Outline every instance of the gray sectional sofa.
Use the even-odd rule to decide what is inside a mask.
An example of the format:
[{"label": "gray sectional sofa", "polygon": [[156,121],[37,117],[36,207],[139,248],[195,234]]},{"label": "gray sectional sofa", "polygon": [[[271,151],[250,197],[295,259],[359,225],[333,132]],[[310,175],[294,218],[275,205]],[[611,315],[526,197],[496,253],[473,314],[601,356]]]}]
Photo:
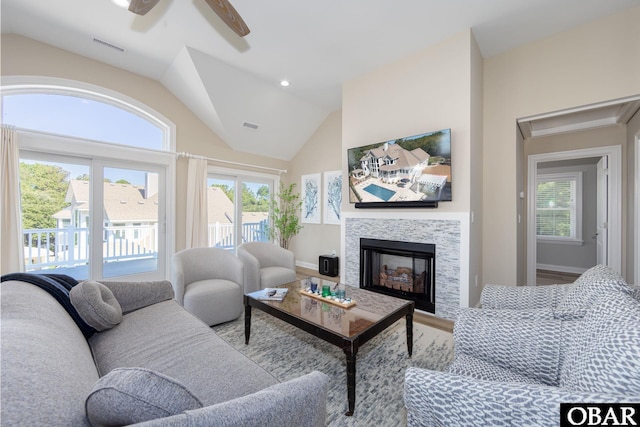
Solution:
[{"label": "gray sectional sofa", "polygon": [[0,287],[1,303],[1,426],[29,425],[65,426],[142,424],[152,426],[212,425],[225,426],[324,426],[326,421],[327,376],[316,371],[282,384],[268,372],[236,350],[176,302],[169,282],[104,283],[99,295],[111,304],[102,312],[97,309],[98,323],[87,322],[89,329],[82,329],[60,300],[60,295],[21,280],[4,280]]}]

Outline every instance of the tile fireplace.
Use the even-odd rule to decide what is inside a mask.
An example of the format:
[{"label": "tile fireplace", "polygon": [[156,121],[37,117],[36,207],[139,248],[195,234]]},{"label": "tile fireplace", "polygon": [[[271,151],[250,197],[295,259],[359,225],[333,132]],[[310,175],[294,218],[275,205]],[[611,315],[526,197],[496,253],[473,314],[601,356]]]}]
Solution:
[{"label": "tile fireplace", "polygon": [[[351,286],[360,287],[360,242],[362,238],[434,244],[437,252],[436,268],[432,269],[435,278],[432,282],[432,291],[435,295],[435,316],[450,320],[454,320],[459,307],[467,307],[469,303],[469,217],[467,213],[436,212],[431,211],[407,212],[398,210],[391,212],[363,211],[343,212],[344,222],[342,229],[341,246],[343,266],[341,281]],[[433,312],[416,307],[418,311],[430,314]],[[391,263],[387,263],[388,267],[392,267]]]},{"label": "tile fireplace", "polygon": [[417,309],[435,313],[435,244],[362,238],[360,238],[360,288],[401,298],[414,301]]}]

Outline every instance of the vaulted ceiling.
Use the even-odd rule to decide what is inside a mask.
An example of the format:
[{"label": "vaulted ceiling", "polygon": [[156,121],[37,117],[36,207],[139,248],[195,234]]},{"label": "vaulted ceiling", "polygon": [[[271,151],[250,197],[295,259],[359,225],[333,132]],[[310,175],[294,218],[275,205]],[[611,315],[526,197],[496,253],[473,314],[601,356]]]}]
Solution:
[{"label": "vaulted ceiling", "polygon": [[[160,0],[157,6],[145,16],[137,16],[107,0],[1,0],[1,33],[16,33],[157,80],[165,86],[233,149],[289,161],[307,141],[330,112],[341,108],[341,83],[471,28],[484,56],[489,57],[518,46],[637,5],[637,0],[439,0],[311,0],[230,0],[252,32],[241,39],[201,0]],[[290,87],[280,87],[279,82],[284,79],[291,81]]]}]

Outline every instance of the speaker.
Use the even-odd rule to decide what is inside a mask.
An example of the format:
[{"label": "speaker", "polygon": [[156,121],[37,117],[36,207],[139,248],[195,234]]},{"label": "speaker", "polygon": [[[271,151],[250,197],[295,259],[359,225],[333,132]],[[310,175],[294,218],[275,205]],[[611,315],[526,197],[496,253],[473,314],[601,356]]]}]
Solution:
[{"label": "speaker", "polygon": [[319,258],[319,269],[318,267],[319,274],[334,277],[339,275],[339,259],[337,256],[327,255],[320,255]]}]

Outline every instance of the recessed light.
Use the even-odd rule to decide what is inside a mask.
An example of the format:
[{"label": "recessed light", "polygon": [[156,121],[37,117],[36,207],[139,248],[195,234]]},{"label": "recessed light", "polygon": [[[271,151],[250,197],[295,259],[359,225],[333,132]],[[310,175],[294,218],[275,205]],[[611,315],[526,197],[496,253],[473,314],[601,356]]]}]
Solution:
[{"label": "recessed light", "polygon": [[112,0],[113,3],[119,7],[126,9],[128,9],[130,2],[130,0]]},{"label": "recessed light", "polygon": [[280,83],[280,85],[284,87],[288,87],[290,84],[290,82],[286,80],[282,80]]}]

